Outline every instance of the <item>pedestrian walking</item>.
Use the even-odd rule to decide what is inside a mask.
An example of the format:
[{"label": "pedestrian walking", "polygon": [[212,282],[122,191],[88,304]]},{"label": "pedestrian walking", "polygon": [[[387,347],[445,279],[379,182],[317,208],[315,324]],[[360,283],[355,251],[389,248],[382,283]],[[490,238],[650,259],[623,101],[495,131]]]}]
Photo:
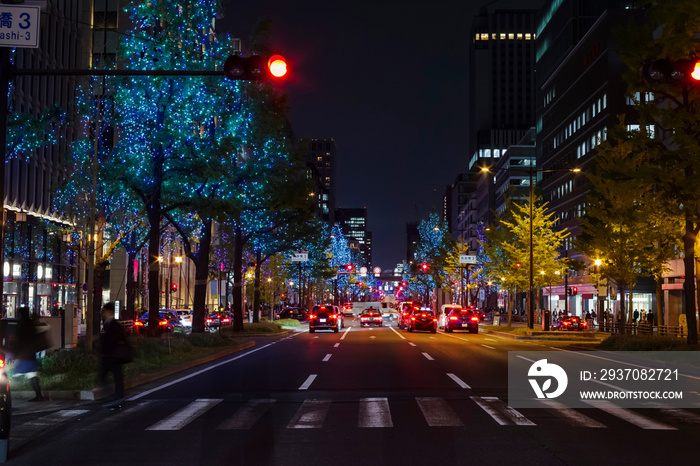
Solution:
[{"label": "pedestrian walking", "polygon": [[16,339],[16,347],[15,356],[18,361],[14,368],[15,377],[24,375],[29,381],[31,386],[35,393],[35,397],[28,401],[38,402],[43,400],[38,373],[38,365],[36,354],[38,351],[42,351],[48,348],[40,340],[38,335],[36,321],[31,315],[29,307],[19,307],[18,312],[19,320],[17,328]]},{"label": "pedestrian walking", "polygon": [[650,311],[647,314],[647,319],[648,323],[652,326],[654,325],[654,316],[650,309]]},{"label": "pedestrian walking", "polygon": [[639,317],[639,312],[636,308],[633,313],[633,323],[636,323],[638,321]]},{"label": "pedestrian walking", "polygon": [[100,381],[103,386],[106,386],[107,373],[113,373],[115,387],[114,396],[114,401],[119,402],[124,398],[123,364],[132,361],[131,349],[127,340],[125,331],[120,322],[115,319],[114,303],[109,302],[104,305],[102,310],[103,330],[100,336],[100,344],[99,344],[101,360]]}]

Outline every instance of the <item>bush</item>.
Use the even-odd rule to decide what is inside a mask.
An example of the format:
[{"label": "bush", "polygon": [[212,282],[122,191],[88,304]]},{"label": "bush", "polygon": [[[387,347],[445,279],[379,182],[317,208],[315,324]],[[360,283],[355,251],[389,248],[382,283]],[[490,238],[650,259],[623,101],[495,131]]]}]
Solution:
[{"label": "bush", "polygon": [[299,321],[295,319],[281,319],[276,321],[275,320],[275,324],[279,326],[280,328],[285,329],[293,329],[297,328],[301,325]]},{"label": "bush", "polygon": [[698,346],[689,346],[685,339],[670,337],[643,335],[614,334],[609,337],[600,344],[598,349],[612,351],[698,351]]}]

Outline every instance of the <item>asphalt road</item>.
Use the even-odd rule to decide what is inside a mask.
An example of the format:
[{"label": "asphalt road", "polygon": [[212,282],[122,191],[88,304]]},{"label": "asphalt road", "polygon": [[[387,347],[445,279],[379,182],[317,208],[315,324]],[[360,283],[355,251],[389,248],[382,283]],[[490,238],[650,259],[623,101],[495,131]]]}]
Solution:
[{"label": "asphalt road", "polygon": [[356,322],[346,321],[348,328],[341,332],[299,332],[288,336],[258,339],[256,347],[130,392],[121,410],[111,410],[98,403],[64,407],[53,412],[16,414],[12,431],[10,464],[56,465],[349,465],[582,464],[654,464],[692,461],[698,456],[693,444],[700,433],[700,410],[604,410],[512,409],[507,404],[507,351],[567,350],[566,343],[511,340],[486,334],[406,333],[392,325],[379,328],[360,328]]}]

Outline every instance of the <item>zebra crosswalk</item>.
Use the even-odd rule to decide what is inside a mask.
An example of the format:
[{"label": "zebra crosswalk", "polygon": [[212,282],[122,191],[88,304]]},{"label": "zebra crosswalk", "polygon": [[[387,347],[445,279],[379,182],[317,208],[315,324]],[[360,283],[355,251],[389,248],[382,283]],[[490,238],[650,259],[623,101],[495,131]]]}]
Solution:
[{"label": "zebra crosswalk", "polygon": [[[148,431],[174,431],[186,429],[197,420],[206,416],[216,422],[203,422],[198,425],[217,430],[253,430],[267,416],[287,416],[279,425],[286,429],[323,429],[329,421],[334,403],[341,405],[343,413],[350,413],[349,409],[356,409],[356,420],[348,421],[347,416],[333,423],[344,422],[347,428],[371,429],[396,427],[408,421],[404,411],[411,411],[413,416],[421,416],[423,428],[447,427],[464,428],[490,420],[501,426],[536,427],[540,421],[547,425],[563,421],[567,426],[602,429],[623,423],[646,430],[677,430],[679,425],[700,425],[700,415],[695,411],[679,409],[653,409],[640,411],[617,407],[612,402],[590,401],[591,409],[580,410],[568,408],[552,400],[543,400],[543,409],[530,410],[526,413],[530,418],[510,406],[499,397],[477,396],[457,400],[423,396],[393,400],[385,397],[360,398],[352,402],[310,398],[302,401],[282,402],[273,398],[252,399],[241,402],[221,398],[192,400],[183,406],[181,401],[147,400],[125,406],[123,410],[106,416],[95,416],[88,422],[75,424],[74,428],[80,430],[109,430],[147,416],[149,420],[138,428]],[[12,437],[21,441],[50,428],[87,416],[90,411],[85,408],[59,411],[22,423],[15,423],[11,433]],[[412,418],[411,427],[418,426]]]}]

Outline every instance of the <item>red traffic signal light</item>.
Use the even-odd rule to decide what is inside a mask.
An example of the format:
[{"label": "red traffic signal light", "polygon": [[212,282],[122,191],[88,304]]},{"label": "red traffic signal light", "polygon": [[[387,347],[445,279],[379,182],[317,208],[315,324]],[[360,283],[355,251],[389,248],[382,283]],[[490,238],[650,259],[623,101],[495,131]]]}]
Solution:
[{"label": "red traffic signal light", "polygon": [[577,295],[577,287],[573,287],[572,290],[572,295]]},{"label": "red traffic signal light", "polygon": [[170,287],[170,291],[172,292],[176,292],[178,288],[178,285],[176,283],[172,283]]},{"label": "red traffic signal light", "polygon": [[428,269],[428,264],[424,263],[422,265],[421,263],[421,268],[424,272],[425,271]]},{"label": "red traffic signal light", "polygon": [[694,59],[683,59],[677,60],[657,59],[648,63],[643,67],[642,72],[643,77],[646,82],[651,84],[656,83],[688,83],[690,84],[700,82],[700,60]]},{"label": "red traffic signal light", "polygon": [[239,55],[230,55],[224,64],[224,74],[228,79],[235,80],[268,80],[279,79],[287,74],[287,67],[286,60],[280,55],[274,55],[271,57],[265,57],[258,55],[253,55],[248,57],[244,57]]},{"label": "red traffic signal light", "polygon": [[353,265],[349,264],[345,266],[347,267],[346,268],[348,272],[352,271],[353,269]]}]

